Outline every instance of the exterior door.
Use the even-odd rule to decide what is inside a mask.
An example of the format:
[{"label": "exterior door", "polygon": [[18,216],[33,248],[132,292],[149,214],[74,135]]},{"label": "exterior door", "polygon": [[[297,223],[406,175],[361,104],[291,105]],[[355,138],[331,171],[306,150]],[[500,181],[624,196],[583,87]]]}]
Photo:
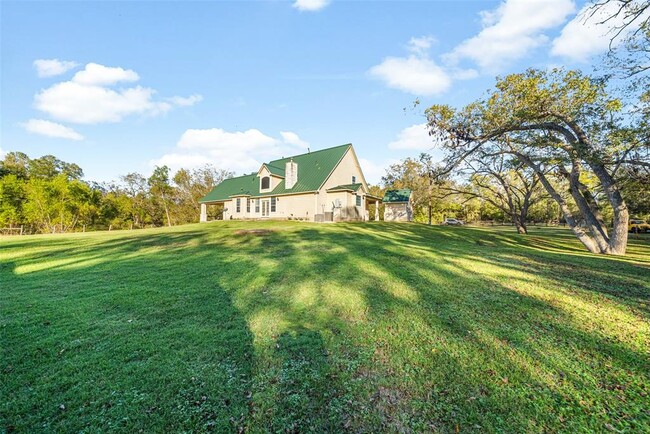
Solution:
[{"label": "exterior door", "polygon": [[261,204],[262,206],[262,212],[261,216],[264,217],[262,218],[269,217],[270,205],[269,201],[267,200],[262,200]]}]

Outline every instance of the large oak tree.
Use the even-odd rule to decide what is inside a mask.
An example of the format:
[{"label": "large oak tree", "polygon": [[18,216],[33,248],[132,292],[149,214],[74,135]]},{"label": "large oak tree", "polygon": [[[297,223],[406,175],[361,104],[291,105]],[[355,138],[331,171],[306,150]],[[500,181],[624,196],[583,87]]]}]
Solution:
[{"label": "large oak tree", "polygon": [[[487,96],[459,110],[443,105],[434,105],[427,110],[430,131],[447,151],[447,172],[478,152],[488,155],[508,154],[514,156],[536,173],[547,192],[558,204],[566,221],[577,237],[591,253],[624,254],[626,250],[629,213],[614,173],[633,141],[637,149],[649,146],[638,137],[639,129],[627,124],[620,100],[608,96],[604,82],[595,80],[576,71],[553,70],[545,71],[532,69],[520,74],[514,74],[498,79],[495,88]],[[610,232],[600,216],[603,204],[595,190],[584,183],[583,178],[586,173],[592,173],[598,181],[598,188],[613,211],[613,224]],[[541,165],[555,165],[558,176],[566,180],[573,203],[568,202],[543,170]]]}]

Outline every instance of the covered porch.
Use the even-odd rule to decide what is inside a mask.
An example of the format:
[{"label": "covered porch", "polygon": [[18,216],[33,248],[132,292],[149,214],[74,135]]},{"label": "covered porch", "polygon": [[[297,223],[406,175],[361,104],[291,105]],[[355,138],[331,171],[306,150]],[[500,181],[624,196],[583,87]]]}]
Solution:
[{"label": "covered porch", "polygon": [[225,219],[224,215],[226,211],[225,205],[226,201],[214,201],[210,202],[200,202],[200,217],[199,222],[204,223],[213,220],[223,220]]},{"label": "covered porch", "polygon": [[365,220],[370,222],[370,207],[374,205],[374,209],[372,213],[374,217],[374,221],[380,221],[380,206],[382,202],[382,198],[381,197],[369,194],[365,194],[365,204],[364,208],[366,213]]}]

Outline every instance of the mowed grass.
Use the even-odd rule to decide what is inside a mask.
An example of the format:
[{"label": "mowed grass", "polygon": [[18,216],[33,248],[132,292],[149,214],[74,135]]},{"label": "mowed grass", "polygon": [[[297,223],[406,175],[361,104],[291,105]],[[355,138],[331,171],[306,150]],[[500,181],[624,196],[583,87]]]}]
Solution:
[{"label": "mowed grass", "polygon": [[444,432],[650,432],[650,241],[646,236],[631,239],[627,257],[596,256],[585,253],[566,229],[532,228],[529,236],[519,236],[510,229],[429,227],[415,224],[347,224],[325,225],[285,222],[219,222],[143,231],[5,238],[0,240],[0,415],[5,432]]}]

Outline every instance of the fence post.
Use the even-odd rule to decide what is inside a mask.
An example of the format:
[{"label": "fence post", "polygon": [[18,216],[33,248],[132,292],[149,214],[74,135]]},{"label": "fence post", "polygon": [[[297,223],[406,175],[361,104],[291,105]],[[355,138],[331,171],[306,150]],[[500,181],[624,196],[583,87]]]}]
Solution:
[{"label": "fence post", "polygon": [[20,228],[20,235],[23,235],[23,225],[21,225]]}]

